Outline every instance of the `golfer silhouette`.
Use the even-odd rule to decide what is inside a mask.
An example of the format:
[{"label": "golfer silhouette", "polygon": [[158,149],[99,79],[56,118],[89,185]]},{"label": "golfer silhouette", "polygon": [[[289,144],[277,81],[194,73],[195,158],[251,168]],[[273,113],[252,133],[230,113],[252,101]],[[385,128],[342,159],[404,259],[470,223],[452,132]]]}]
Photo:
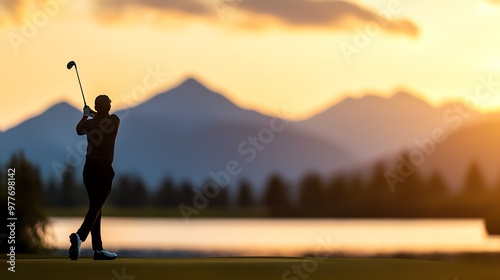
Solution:
[{"label": "golfer silhouette", "polygon": [[78,260],[80,253],[81,242],[85,242],[90,232],[92,240],[93,260],[114,260],[118,255],[104,250],[101,238],[101,219],[102,213],[101,209],[111,190],[112,182],[115,175],[112,164],[113,163],[115,142],[120,123],[120,119],[114,114],[110,115],[111,101],[107,95],[98,95],[95,100],[95,108],[97,112],[92,111],[87,105],[83,109],[83,116],[76,127],[77,135],[87,135],[87,150],[86,159],[83,171],[83,179],[89,200],[89,208],[81,226],[76,233],[73,233],[69,236],[71,245],[69,249],[69,256],[71,260]]}]

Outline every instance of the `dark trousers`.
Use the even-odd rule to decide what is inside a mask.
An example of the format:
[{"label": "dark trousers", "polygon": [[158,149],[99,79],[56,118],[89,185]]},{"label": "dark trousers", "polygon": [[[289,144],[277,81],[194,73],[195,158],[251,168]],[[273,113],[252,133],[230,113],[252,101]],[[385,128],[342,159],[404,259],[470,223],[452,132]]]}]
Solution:
[{"label": "dark trousers", "polygon": [[102,213],[101,209],[111,190],[112,181],[115,175],[112,165],[108,163],[94,162],[87,160],[83,170],[83,178],[89,200],[89,208],[84,220],[80,228],[77,232],[82,241],[85,241],[89,233],[91,233],[92,245],[93,250],[102,250],[103,248],[101,237],[101,217]]}]

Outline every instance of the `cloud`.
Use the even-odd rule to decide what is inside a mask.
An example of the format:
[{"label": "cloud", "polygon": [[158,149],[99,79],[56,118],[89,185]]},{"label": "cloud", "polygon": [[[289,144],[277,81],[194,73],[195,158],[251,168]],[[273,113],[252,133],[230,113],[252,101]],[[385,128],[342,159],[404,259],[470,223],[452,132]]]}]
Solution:
[{"label": "cloud", "polygon": [[410,21],[394,19],[394,15],[387,11],[381,17],[378,13],[354,3],[343,1],[320,1],[298,0],[245,0],[237,7],[257,15],[265,15],[274,17],[292,26],[301,26],[325,28],[334,28],[343,29],[350,26],[363,23],[377,22],[389,32],[414,37],[418,35],[419,31],[418,27]]},{"label": "cloud", "polygon": [[0,3],[0,27],[9,24],[7,23],[20,24],[23,14],[25,13],[26,7],[29,1],[25,0],[2,0]]},{"label": "cloud", "polygon": [[[174,22],[178,18],[194,20],[206,20],[220,23],[221,17],[233,13],[239,17],[240,21],[228,23],[236,27],[259,29],[272,27],[277,25],[287,28],[309,28],[333,30],[345,30],[350,31],[357,27],[377,21],[383,30],[393,35],[415,37],[419,35],[419,28],[411,21],[404,19],[396,19],[396,15],[387,13],[382,16],[376,11],[356,3],[345,1],[291,0],[92,0],[94,6],[93,13],[101,21],[111,23],[123,19],[134,21],[142,21],[153,18],[152,22]],[[42,0],[1,0],[0,5],[0,16],[4,10],[8,17],[2,16],[4,22],[7,17],[11,23],[19,24],[22,18],[29,12],[29,8],[41,4]],[[177,20],[181,24],[186,21]],[[498,2],[499,0],[487,0]]]},{"label": "cloud", "polygon": [[207,6],[196,0],[164,0],[166,1],[158,0],[95,0],[95,10],[97,18],[102,21],[109,22],[117,21],[117,20],[129,17],[136,19],[141,20],[141,12],[144,12],[144,8],[148,10],[150,16],[151,15],[150,11],[163,12],[169,12],[175,15],[180,15],[178,14],[187,15],[193,17],[206,17],[210,12]]},{"label": "cloud", "polygon": [[132,5],[165,11],[176,12],[186,15],[208,19],[221,20],[213,17],[218,13],[224,13],[235,12],[248,14],[246,22],[241,25],[247,28],[265,28],[261,21],[268,19],[275,19],[287,27],[298,27],[343,30],[375,21],[381,25],[382,29],[392,34],[416,37],[419,33],[419,28],[410,20],[394,19],[394,15],[386,13],[385,17],[381,16],[375,11],[355,3],[344,1],[320,1],[298,0],[207,0],[203,1],[191,0],[130,0],[126,1],[114,0],[100,1],[99,9],[115,16],[123,9]]},{"label": "cloud", "polygon": [[44,20],[44,17],[54,17],[70,0],[0,0],[0,27],[11,26],[20,26],[29,22],[36,24]]},{"label": "cloud", "polygon": [[120,0],[104,0],[102,1],[97,1],[99,9],[109,9],[118,10],[129,7],[134,5],[147,7],[155,9],[163,10],[167,10],[179,12],[196,15],[203,15],[208,13],[209,9],[204,5],[200,2],[195,0],[168,0],[164,1],[160,0],[130,0],[126,1]]}]

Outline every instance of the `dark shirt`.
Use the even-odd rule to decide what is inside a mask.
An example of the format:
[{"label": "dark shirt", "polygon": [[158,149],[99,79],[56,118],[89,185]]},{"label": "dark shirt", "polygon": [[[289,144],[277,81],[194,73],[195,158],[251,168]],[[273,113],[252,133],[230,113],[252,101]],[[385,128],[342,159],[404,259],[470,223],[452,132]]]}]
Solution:
[{"label": "dark shirt", "polygon": [[111,115],[107,114],[98,114],[92,119],[87,119],[85,116],[77,125],[76,130],[78,135],[87,135],[87,153],[86,158],[93,160],[102,160],[108,162],[113,162],[115,142],[120,123],[120,119],[115,114]]}]

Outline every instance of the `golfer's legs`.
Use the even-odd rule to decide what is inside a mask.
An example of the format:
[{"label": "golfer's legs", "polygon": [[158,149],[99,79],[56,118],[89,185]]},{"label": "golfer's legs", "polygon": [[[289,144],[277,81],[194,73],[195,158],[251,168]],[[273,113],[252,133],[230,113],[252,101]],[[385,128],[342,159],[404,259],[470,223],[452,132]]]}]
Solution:
[{"label": "golfer's legs", "polygon": [[83,175],[85,185],[89,199],[89,209],[81,226],[77,232],[83,242],[85,241],[89,233],[93,228],[97,221],[99,225],[93,233],[95,232],[100,244],[100,225],[101,209],[110,191],[112,182],[114,176],[114,172],[111,166],[96,164],[85,164]]},{"label": "golfer's legs", "polygon": [[101,224],[102,210],[101,210],[95,221],[91,230],[92,245],[92,249],[95,251],[98,250],[102,250],[103,248],[101,236]]}]

